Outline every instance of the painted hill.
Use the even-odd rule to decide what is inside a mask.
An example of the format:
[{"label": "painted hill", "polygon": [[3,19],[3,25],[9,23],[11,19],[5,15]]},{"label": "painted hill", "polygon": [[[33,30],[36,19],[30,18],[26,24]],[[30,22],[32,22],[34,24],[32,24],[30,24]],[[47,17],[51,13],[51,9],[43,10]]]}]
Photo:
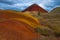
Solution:
[{"label": "painted hill", "polygon": [[[1,10],[0,13],[0,40],[4,40],[2,39],[7,40],[28,40],[37,39],[35,40],[39,39],[37,37],[39,36],[38,33],[35,32],[33,27],[30,26],[33,26],[35,27],[36,26],[37,22],[36,25],[34,19],[30,14],[26,14],[25,12],[25,14],[21,12],[22,13],[18,12],[5,10]],[[33,25],[31,24],[33,23]],[[28,15],[28,16],[27,17],[27,15]],[[33,22],[33,21],[34,21],[34,22]],[[34,25],[35,25],[35,26],[34,26]]]},{"label": "painted hill", "polygon": [[[27,12],[16,12],[16,11],[12,11],[12,10],[0,10],[0,40],[37,40],[38,39],[38,40],[45,40],[45,39],[48,40],[49,39],[49,40],[60,40],[60,37],[55,37],[55,34],[54,33],[57,33],[57,32],[60,33],[60,26],[57,25],[56,24],[59,24],[60,25],[60,21],[55,21],[54,18],[51,16],[50,15],[48,16],[48,15],[42,15],[39,18],[42,20],[39,20],[39,21],[34,17],[30,15],[29,11],[28,13]],[[51,18],[53,18],[53,20],[50,21]],[[40,25],[38,28],[38,24]],[[40,21],[40,24],[39,24],[39,21]],[[59,22],[59,23],[57,23],[57,22]],[[53,28],[52,30],[51,28]],[[47,18],[44,17],[47,17]],[[56,22],[56,24],[55,23]],[[45,25],[45,24],[47,24]],[[41,25],[43,25],[41,26]],[[41,27],[39,28],[39,27]],[[55,28],[57,28],[55,29]],[[55,17],[56,18],[56,17]],[[49,19],[50,18],[50,19]],[[47,20],[46,19],[47,19]],[[41,22],[42,21],[42,22]],[[52,21],[52,22],[51,21]],[[41,24],[42,23],[42,24]],[[41,24],[41,25],[40,24]],[[55,26],[54,26],[55,25]],[[37,27],[37,28],[36,28]],[[51,35],[52,34],[52,35]]]},{"label": "painted hill", "polygon": [[42,13],[48,13],[48,12],[38,5],[36,4],[32,4],[32,5],[27,8],[28,9],[23,10],[23,12],[28,11],[38,11]]}]

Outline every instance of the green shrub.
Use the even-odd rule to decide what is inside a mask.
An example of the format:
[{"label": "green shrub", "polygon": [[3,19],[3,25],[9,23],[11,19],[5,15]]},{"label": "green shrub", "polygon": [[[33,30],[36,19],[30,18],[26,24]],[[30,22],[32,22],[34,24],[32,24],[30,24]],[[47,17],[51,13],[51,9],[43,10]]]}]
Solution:
[{"label": "green shrub", "polygon": [[35,30],[36,32],[46,36],[49,36],[52,31],[50,29],[46,28],[36,28]]}]

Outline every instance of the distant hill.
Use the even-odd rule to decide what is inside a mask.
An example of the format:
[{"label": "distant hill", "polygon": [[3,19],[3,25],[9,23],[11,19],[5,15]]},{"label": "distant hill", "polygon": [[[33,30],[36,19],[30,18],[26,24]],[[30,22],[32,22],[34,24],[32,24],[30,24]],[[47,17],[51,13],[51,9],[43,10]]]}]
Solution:
[{"label": "distant hill", "polygon": [[36,4],[32,4],[32,5],[27,8],[28,9],[23,10],[23,12],[28,11],[37,11],[43,13],[48,13],[48,12],[38,5]]},{"label": "distant hill", "polygon": [[60,7],[57,7],[51,11],[49,12],[52,13],[60,13]]},{"label": "distant hill", "polygon": [[50,16],[56,18],[60,19],[60,7],[56,7],[56,8],[49,12]]}]

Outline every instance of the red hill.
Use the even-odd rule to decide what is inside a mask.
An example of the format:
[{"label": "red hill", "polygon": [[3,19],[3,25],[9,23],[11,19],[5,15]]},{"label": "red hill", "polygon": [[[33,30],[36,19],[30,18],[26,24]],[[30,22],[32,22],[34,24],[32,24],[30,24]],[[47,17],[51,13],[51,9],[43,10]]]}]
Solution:
[{"label": "red hill", "polygon": [[27,11],[40,11],[42,13],[48,13],[48,12],[38,5],[36,4],[34,4],[30,6],[26,9],[22,11],[24,12]]},{"label": "red hill", "polygon": [[[16,18],[27,19],[29,18],[29,20],[26,21],[29,21],[30,19],[30,17],[27,16],[26,18],[25,17],[24,14],[22,17],[22,13],[20,14],[16,13],[15,11],[9,10],[0,10],[0,40],[31,40],[36,39],[37,40],[39,38],[37,37],[41,35],[40,34],[38,35],[39,34],[35,32],[34,28],[33,28],[25,22],[17,20],[14,19],[15,18]],[[12,19],[10,18],[14,18],[13,19]],[[23,18],[23,17],[24,17],[24,18]]]}]

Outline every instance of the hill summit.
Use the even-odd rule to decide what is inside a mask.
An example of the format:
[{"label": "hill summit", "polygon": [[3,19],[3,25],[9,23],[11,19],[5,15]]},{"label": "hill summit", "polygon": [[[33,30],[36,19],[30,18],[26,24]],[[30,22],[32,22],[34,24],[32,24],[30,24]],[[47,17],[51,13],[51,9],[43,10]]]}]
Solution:
[{"label": "hill summit", "polygon": [[36,4],[32,4],[32,5],[27,8],[28,9],[23,10],[23,12],[28,11],[38,11],[42,13],[47,13],[47,11],[43,9],[43,8]]}]

